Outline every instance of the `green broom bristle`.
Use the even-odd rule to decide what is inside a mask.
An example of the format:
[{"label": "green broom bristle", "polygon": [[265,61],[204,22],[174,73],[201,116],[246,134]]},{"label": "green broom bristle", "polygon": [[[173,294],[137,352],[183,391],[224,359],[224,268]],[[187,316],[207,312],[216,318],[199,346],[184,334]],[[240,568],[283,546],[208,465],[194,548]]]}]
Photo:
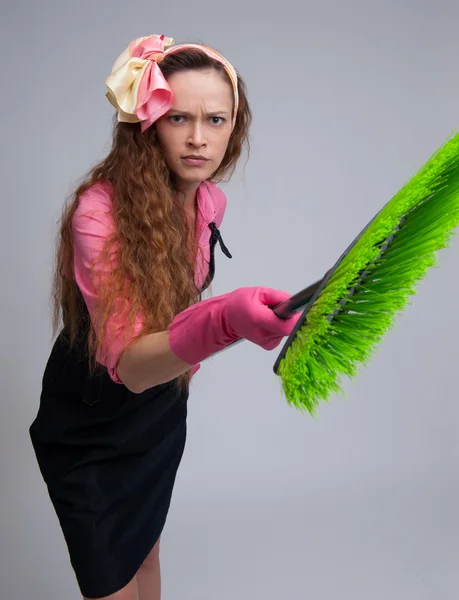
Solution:
[{"label": "green broom bristle", "polygon": [[436,252],[448,246],[454,229],[459,225],[459,133],[445,143],[426,163],[423,167],[384,207],[340,263],[306,315],[304,324],[299,329],[278,369],[286,399],[291,404],[314,415],[321,400],[326,402],[332,393],[343,393],[339,381],[341,376],[354,377],[360,364],[365,364],[373,355],[377,345],[388,330],[393,327],[396,317],[406,306],[410,297],[416,293],[416,286],[430,268],[436,265]]}]

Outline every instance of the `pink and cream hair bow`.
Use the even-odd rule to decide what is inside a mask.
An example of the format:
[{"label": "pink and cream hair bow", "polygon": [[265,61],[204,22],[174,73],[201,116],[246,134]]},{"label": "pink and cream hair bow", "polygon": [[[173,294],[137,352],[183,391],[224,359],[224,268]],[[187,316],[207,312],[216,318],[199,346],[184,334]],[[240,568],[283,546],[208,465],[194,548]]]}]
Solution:
[{"label": "pink and cream hair bow", "polygon": [[170,109],[173,103],[173,94],[158,65],[167,54],[179,52],[184,49],[195,48],[200,50],[223,65],[232,83],[234,98],[233,122],[236,118],[239,100],[238,95],[237,75],[233,66],[216,50],[200,44],[182,44],[173,46],[173,39],[157,34],[133,40],[112,66],[111,74],[104,80],[108,89],[106,96],[110,103],[118,110],[118,121],[132,123],[140,122],[142,133]]}]

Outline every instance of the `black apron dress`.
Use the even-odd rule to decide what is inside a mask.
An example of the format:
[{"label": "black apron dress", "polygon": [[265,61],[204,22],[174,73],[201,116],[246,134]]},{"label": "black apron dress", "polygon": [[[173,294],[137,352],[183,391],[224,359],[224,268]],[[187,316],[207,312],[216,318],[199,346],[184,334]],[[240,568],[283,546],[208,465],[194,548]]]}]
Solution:
[{"label": "black apron dress", "polygon": [[[114,382],[102,366],[90,374],[86,340],[70,347],[64,329],[56,339],[44,372],[38,413],[29,430],[37,461],[62,529],[81,593],[88,598],[100,598],[112,594],[127,585],[159,539],[166,521],[176,476],[185,446],[188,390],[179,391],[172,380],[135,395],[123,385]],[[211,231],[209,272],[202,292],[211,284],[215,270],[214,248],[218,240],[225,255],[231,258],[214,223],[210,223]]]}]

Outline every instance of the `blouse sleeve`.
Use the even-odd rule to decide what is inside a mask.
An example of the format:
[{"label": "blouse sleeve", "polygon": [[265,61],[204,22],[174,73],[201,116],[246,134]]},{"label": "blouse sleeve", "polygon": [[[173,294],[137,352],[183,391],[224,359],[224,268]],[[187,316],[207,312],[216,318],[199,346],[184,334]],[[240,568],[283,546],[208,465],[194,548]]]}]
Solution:
[{"label": "blouse sleeve", "polygon": [[[76,282],[80,290],[92,321],[100,299],[97,286],[104,285],[104,280],[114,265],[115,258],[113,253],[108,264],[98,264],[105,241],[114,231],[115,227],[111,214],[111,201],[110,196],[102,186],[97,184],[80,196],[79,205],[73,217],[72,223],[74,243],[74,270]],[[127,321],[122,316],[127,314],[130,304],[127,298],[120,298],[116,300],[114,310],[108,320],[104,345],[97,348],[96,358],[99,363],[105,365],[112,380],[118,383],[122,383],[117,374],[116,368],[119,359],[126,346],[138,336],[143,326],[143,320],[140,315],[136,316],[134,331],[128,340],[122,340],[122,333]]]}]

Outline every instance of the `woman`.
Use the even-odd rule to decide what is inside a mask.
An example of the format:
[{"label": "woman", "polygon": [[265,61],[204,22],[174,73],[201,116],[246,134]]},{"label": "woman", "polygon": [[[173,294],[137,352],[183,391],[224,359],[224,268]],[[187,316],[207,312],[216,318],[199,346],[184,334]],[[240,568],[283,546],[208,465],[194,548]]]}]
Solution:
[{"label": "woman", "polygon": [[62,318],[62,325],[44,372],[39,411],[29,430],[37,459],[61,525],[81,593],[86,598],[116,598],[124,600],[156,600],[160,599],[159,541],[169,509],[174,482],[185,444],[189,382],[203,360],[239,338],[245,338],[268,350],[275,348],[293,328],[299,316],[282,322],[269,307],[289,297],[287,293],[264,288],[243,288],[203,301],[200,296],[213,279],[216,242],[230,258],[219,232],[227,199],[215,183],[234,169],[248,136],[251,114],[243,82],[229,62],[216,51],[198,44],[174,45],[172,39],[154,35],[134,40],[116,61],[107,80],[107,97],[118,113],[110,155],[92,169],[63,212],[54,283],[55,332]]}]

